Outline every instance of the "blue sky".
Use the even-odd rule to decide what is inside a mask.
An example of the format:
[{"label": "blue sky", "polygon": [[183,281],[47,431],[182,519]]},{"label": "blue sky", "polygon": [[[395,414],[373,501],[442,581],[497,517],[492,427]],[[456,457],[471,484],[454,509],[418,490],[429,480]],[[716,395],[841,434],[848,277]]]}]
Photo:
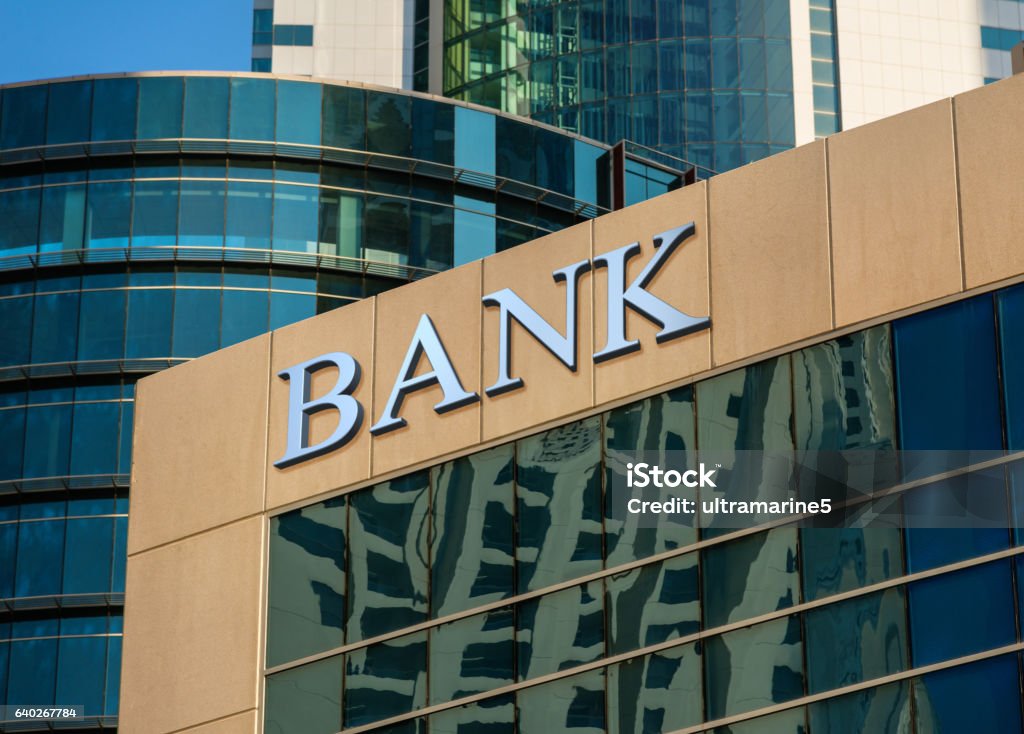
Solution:
[{"label": "blue sky", "polygon": [[170,70],[249,70],[251,45],[252,0],[0,0],[0,83],[84,74],[165,69]]}]

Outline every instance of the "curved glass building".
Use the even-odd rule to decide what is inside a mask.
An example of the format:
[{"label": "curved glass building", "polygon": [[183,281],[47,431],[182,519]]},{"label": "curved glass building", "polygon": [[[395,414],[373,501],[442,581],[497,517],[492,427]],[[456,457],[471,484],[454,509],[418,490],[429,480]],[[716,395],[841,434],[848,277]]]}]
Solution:
[{"label": "curved glass building", "polygon": [[[145,74],[12,85],[0,90],[0,482],[0,704],[84,704],[89,727],[117,725],[134,385],[141,376],[606,212],[612,199],[608,147],[540,125],[426,95],[257,75]],[[681,181],[659,169],[664,188]]]},{"label": "curved glass building", "polygon": [[494,1],[454,0],[445,4],[443,35],[443,94],[526,116],[611,143],[626,139],[717,170],[726,170],[795,145],[793,60],[789,0],[656,2],[651,0]]}]

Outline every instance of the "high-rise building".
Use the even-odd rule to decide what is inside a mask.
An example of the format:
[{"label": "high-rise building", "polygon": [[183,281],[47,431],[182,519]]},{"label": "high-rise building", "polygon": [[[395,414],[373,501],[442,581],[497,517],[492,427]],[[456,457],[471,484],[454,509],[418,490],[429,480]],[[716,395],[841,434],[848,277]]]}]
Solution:
[{"label": "high-rise building", "polygon": [[[632,201],[679,187],[692,172],[674,172],[541,124],[458,102],[397,90],[256,75],[194,74],[118,75],[10,85],[0,88],[0,587],[0,705],[84,704],[83,728],[117,726],[135,383],[147,374],[597,216],[618,200]],[[167,426],[169,442],[187,427]]]},{"label": "high-rise building", "polygon": [[364,4],[353,0],[256,0],[253,69],[385,83],[450,96],[539,120],[613,144],[625,139],[721,172],[803,142],[943,98],[1010,75],[1009,48],[1023,36],[1024,4],[994,0],[949,0],[945,2],[854,0],[394,0]]},{"label": "high-rise building", "polygon": [[[1024,532],[1024,125],[1024,74],[840,133],[282,329],[145,379],[139,386],[125,625],[123,721],[128,732],[342,734],[1006,734],[1024,731]],[[640,460],[677,472],[710,473],[701,486],[629,487],[626,473]],[[188,427],[168,444],[165,425]]]}]

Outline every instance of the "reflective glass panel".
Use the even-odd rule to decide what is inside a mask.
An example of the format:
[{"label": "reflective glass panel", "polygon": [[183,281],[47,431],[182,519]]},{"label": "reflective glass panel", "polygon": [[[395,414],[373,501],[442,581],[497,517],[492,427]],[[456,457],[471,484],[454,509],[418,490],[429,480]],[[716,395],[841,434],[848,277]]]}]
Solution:
[{"label": "reflective glass panel", "polygon": [[431,544],[431,613],[435,618],[511,596],[514,592],[513,583],[514,566],[513,547],[514,538],[513,447],[509,445],[449,462],[433,470],[433,530]]},{"label": "reflective glass panel", "polygon": [[1018,662],[1017,655],[1006,655],[925,675],[913,681],[913,691],[916,714],[916,733],[923,734],[939,731],[988,732],[1008,732],[1022,730]]},{"label": "reflective glass panel", "polygon": [[322,85],[315,83],[298,82],[279,80],[277,88],[277,140],[312,145],[320,145],[321,119],[321,95]]},{"label": "reflective glass panel", "polygon": [[700,625],[700,615],[698,558],[696,553],[687,554],[611,576],[606,578],[608,642],[608,654],[616,654],[663,642],[697,632]]},{"label": "reflective glass panel", "polygon": [[94,84],[92,114],[91,139],[96,141],[123,140],[130,140],[134,138],[136,129],[136,114],[138,78],[111,78],[109,79],[95,79]]},{"label": "reflective glass panel", "polygon": [[805,624],[808,688],[812,694],[900,672],[906,669],[909,657],[906,623],[905,591],[900,586],[885,591],[840,602],[808,611],[805,616]]},{"label": "reflective glass panel", "polygon": [[183,79],[174,77],[147,77],[139,80],[139,108],[138,139],[159,138],[181,138],[182,130],[183,100]]},{"label": "reflective glass panel", "polygon": [[347,634],[349,643],[424,621],[427,613],[428,573],[427,568],[428,472],[418,472],[351,495],[349,525],[349,604]]},{"label": "reflective glass panel", "polygon": [[793,699],[803,694],[803,658],[799,619],[795,615],[710,638],[705,646],[705,692],[708,720],[752,710]]},{"label": "reflective glass panel", "polygon": [[274,140],[275,81],[271,79],[258,79],[237,77],[231,79],[230,138],[238,140]]},{"label": "reflective glass panel", "polygon": [[1024,338],[1020,335],[1024,334],[1024,285],[1019,285],[1000,292],[997,297],[999,312],[999,324],[1004,398],[1005,404],[1008,447],[1012,450],[1024,450]]},{"label": "reflective glass panel", "polygon": [[432,703],[439,703],[491,690],[514,682],[515,653],[513,612],[510,606],[436,627],[430,631],[430,697]]},{"label": "reflective glass panel", "polygon": [[333,734],[341,728],[341,707],[343,656],[337,656],[278,673],[267,678],[264,727],[267,734]]},{"label": "reflective glass panel", "polygon": [[809,705],[809,717],[811,732],[824,731],[836,734],[860,734],[865,731],[881,734],[905,734],[910,717],[910,706],[909,685],[905,682],[899,682],[829,699]]},{"label": "reflective glass panel", "polygon": [[229,80],[225,78],[213,78],[195,77],[186,79],[183,134],[187,138],[225,139],[228,135]]},{"label": "reflective glass panel", "polygon": [[132,231],[132,246],[172,246],[176,244],[176,230],[178,218],[178,181],[139,181],[135,183]]},{"label": "reflective glass panel", "polygon": [[345,656],[346,664],[344,706],[344,727],[353,727],[415,710],[426,705],[427,633],[421,632],[353,651]]},{"label": "reflective glass panel", "polygon": [[602,584],[598,581],[557,592],[521,603],[517,609],[517,632],[518,678],[523,680],[553,673],[598,659],[604,655],[604,617]]},{"label": "reflective glass panel", "polygon": [[49,187],[42,189],[42,211],[40,221],[39,243],[41,251],[81,249],[84,243],[84,237],[86,202],[86,187],[81,185]]},{"label": "reflective glass panel", "polygon": [[701,551],[703,573],[705,626],[711,628],[746,619],[794,605],[799,602],[797,551],[797,529],[784,526],[709,547]]},{"label": "reflective glass panel", "polygon": [[344,498],[337,498],[310,507],[280,515],[271,520],[267,653],[267,665],[272,666],[342,645],[345,608],[345,532],[347,513]]},{"label": "reflective glass panel", "polygon": [[595,417],[545,432],[519,441],[516,448],[518,589],[519,593],[547,586],[601,569],[601,442],[600,417]]},{"label": "reflective glass panel", "polygon": [[517,694],[518,734],[549,734],[554,731],[580,732],[590,734],[599,734],[605,731],[605,671],[601,669],[522,690]]},{"label": "reflective glass panel", "polygon": [[46,141],[48,145],[76,142],[88,140],[90,131],[90,109],[92,94],[92,81],[81,81],[67,83],[53,84],[49,86],[50,94],[47,112],[47,120]]}]

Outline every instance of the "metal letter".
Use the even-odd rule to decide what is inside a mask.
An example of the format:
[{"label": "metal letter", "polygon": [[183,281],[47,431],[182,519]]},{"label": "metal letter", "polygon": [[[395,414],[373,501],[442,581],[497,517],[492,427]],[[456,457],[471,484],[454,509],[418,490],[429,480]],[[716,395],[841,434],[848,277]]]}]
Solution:
[{"label": "metal letter", "polygon": [[[369,430],[375,437],[408,425],[405,419],[398,417],[404,399],[408,394],[436,384],[440,385],[445,398],[434,406],[435,413],[442,414],[479,400],[479,394],[467,392],[463,387],[439,336],[428,314],[422,314],[388,401],[380,418]],[[418,363],[424,355],[430,363],[433,371],[415,376]]]},{"label": "metal letter", "polygon": [[566,281],[566,333],[564,337],[513,291],[506,288],[482,297],[484,306],[496,306],[500,307],[499,356],[498,380],[484,391],[491,397],[523,387],[523,378],[512,378],[510,374],[511,366],[511,320],[515,320],[546,349],[574,373],[577,368],[577,341],[576,336],[578,320],[577,307],[578,278],[590,269],[590,262],[585,260],[552,272],[555,283]]},{"label": "metal letter", "polygon": [[[361,374],[360,366],[352,356],[346,353],[337,352],[323,355],[281,371],[277,376],[289,382],[289,400],[286,451],[283,457],[273,464],[280,469],[327,453],[343,445],[353,438],[361,425],[363,417],[363,407],[350,393],[358,386]],[[329,409],[336,409],[339,413],[338,424],[331,436],[315,446],[307,446],[310,415]],[[331,366],[337,367],[339,373],[335,386],[324,396],[311,400],[309,394],[312,373]]]},{"label": "metal letter", "polygon": [[639,243],[635,242],[600,256],[594,258],[594,267],[608,267],[607,306],[607,341],[604,347],[594,355],[595,362],[605,361],[640,349],[640,341],[626,339],[625,312],[627,307],[662,327],[655,339],[660,343],[709,327],[710,317],[694,317],[682,312],[645,290],[666,261],[681,244],[695,233],[695,224],[692,222],[654,237],[654,245],[657,251],[635,280],[626,287],[626,263],[641,250]]}]

